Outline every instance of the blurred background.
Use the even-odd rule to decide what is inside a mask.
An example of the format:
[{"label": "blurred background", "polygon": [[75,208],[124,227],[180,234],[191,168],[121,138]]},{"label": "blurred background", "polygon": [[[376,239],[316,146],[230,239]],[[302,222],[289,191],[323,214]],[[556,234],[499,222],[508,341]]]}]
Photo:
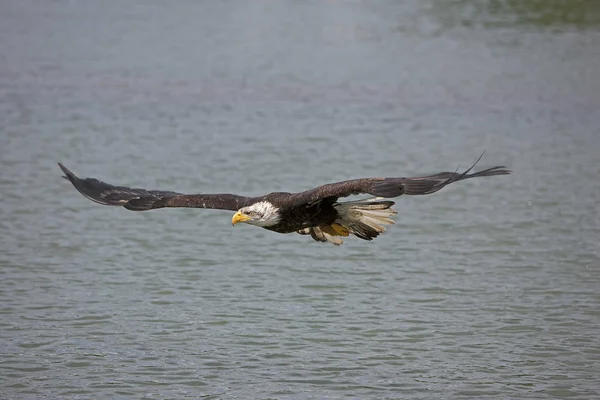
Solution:
[{"label": "blurred background", "polygon": [[[0,383],[0,397],[7,398],[367,398],[594,398],[600,394],[597,372],[600,368],[600,2],[595,0],[259,1],[252,2],[11,0],[0,2]],[[257,196],[272,191],[302,191],[324,183],[366,176],[410,176],[468,167],[485,150],[478,168],[506,164],[515,174],[457,183],[432,196],[397,198],[397,223],[372,243],[349,237],[341,248],[317,243],[305,236],[276,234],[250,226],[231,227],[231,211],[181,209],[136,213],[92,204],[63,179],[55,162],[62,162],[81,177],[92,176],[115,184],[192,193],[226,192]]]}]

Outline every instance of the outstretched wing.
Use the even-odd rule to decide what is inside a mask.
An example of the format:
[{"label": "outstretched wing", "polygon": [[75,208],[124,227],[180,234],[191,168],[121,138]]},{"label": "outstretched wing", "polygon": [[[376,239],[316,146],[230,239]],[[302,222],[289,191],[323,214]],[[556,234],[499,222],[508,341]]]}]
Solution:
[{"label": "outstretched wing", "polygon": [[363,178],[328,184],[303,192],[293,195],[295,205],[316,203],[326,199],[335,199],[352,195],[369,194],[378,197],[391,198],[403,195],[422,195],[431,194],[454,182],[472,178],[500,175],[507,175],[513,172],[502,166],[497,166],[473,173],[469,173],[481,158],[481,156],[472,166],[462,173],[454,172],[442,172],[432,175],[418,177],[390,178]]},{"label": "outstretched wing", "polygon": [[65,174],[64,178],[69,180],[80,193],[87,198],[97,203],[104,205],[122,206],[129,210],[140,211],[169,207],[207,208],[212,209],[237,210],[253,202],[253,198],[229,194],[198,194],[188,195],[169,191],[149,190],[111,185],[93,178],[79,178],[59,162],[59,166]]}]

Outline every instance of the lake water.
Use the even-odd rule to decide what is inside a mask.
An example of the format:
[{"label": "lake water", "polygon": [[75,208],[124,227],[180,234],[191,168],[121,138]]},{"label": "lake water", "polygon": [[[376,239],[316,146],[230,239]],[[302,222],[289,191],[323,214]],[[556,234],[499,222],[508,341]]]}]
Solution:
[{"label": "lake water", "polygon": [[[7,399],[113,399],[146,398],[268,399],[596,398],[600,396],[600,48],[600,3],[593,1],[403,1],[216,2],[108,1],[96,2],[11,0],[0,3],[0,397]],[[457,183],[432,196],[397,198],[397,225],[371,243],[350,237],[341,247],[317,243],[302,235],[279,235],[252,226],[231,226],[231,211],[173,209],[139,213],[92,204],[60,177],[58,160],[80,175],[96,177],[117,184],[185,192],[226,192],[257,195],[272,191],[300,191],[328,182],[367,176],[408,176],[464,168],[486,150],[480,167],[503,164],[514,170],[514,175]]]}]

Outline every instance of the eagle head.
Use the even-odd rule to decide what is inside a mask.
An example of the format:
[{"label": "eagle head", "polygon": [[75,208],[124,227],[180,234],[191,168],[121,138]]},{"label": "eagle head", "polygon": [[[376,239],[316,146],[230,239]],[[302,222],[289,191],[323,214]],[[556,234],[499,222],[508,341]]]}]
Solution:
[{"label": "eagle head", "polygon": [[280,221],[281,217],[279,209],[271,203],[267,201],[261,201],[239,209],[233,216],[232,219],[232,225],[242,222],[262,227],[266,227],[274,225]]}]

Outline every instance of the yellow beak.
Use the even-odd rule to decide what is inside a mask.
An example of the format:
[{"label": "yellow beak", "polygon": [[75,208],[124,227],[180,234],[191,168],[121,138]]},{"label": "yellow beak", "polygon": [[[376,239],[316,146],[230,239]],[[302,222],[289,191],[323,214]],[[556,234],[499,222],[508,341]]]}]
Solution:
[{"label": "yellow beak", "polygon": [[239,211],[235,213],[232,218],[232,225],[234,225],[241,222],[245,222],[251,219],[251,217]]}]

